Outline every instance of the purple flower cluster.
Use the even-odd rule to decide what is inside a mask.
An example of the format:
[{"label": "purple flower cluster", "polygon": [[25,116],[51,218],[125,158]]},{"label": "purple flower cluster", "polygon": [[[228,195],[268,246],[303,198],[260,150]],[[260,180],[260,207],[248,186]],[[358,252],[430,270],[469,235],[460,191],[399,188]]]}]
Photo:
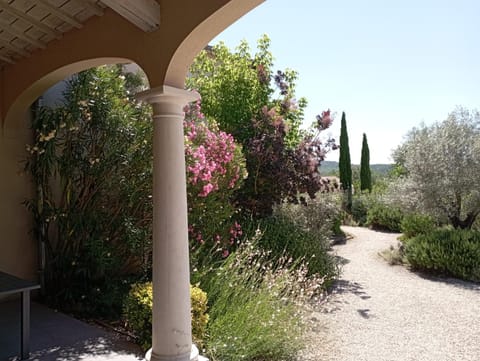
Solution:
[{"label": "purple flower cluster", "polygon": [[289,92],[290,88],[290,86],[286,80],[286,75],[283,71],[278,70],[276,75],[274,76],[274,80],[282,96],[286,96]]},{"label": "purple flower cluster", "polygon": [[329,128],[333,121],[331,117],[330,109],[326,110],[328,111],[323,111],[321,114],[316,116],[317,122],[317,126],[319,130],[324,130],[328,128]]}]

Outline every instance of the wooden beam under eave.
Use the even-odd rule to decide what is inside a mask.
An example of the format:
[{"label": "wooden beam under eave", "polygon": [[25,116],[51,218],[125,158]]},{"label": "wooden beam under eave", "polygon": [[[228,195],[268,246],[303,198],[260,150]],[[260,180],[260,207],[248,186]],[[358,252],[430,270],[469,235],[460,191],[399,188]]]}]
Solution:
[{"label": "wooden beam under eave", "polygon": [[4,2],[0,1],[0,9],[29,23],[43,32],[52,36],[58,39],[62,38],[62,34],[56,30],[39,21],[30,15],[19,10],[10,5],[4,3]]},{"label": "wooden beam under eave", "polygon": [[78,29],[82,28],[83,25],[74,18],[64,11],[63,10],[52,5],[45,0],[37,0],[37,3],[42,7],[43,7],[49,11],[55,16]]},{"label": "wooden beam under eave", "polygon": [[2,60],[10,64],[15,64],[15,63],[11,58],[1,55],[0,56],[0,60]]},{"label": "wooden beam under eave", "polygon": [[23,56],[28,56],[31,54],[18,46],[16,46],[9,42],[0,38],[0,46],[2,46],[14,52]]},{"label": "wooden beam under eave", "polygon": [[31,45],[33,45],[39,48],[44,49],[46,48],[46,44],[43,42],[39,40],[33,38],[29,36],[23,32],[16,29],[10,24],[2,20],[0,20],[0,25],[2,25],[2,29],[4,32],[16,37],[22,40]]},{"label": "wooden beam under eave", "polygon": [[102,0],[102,3],[109,7],[123,17],[144,31],[149,32],[157,30],[160,24],[160,5],[154,0]]},{"label": "wooden beam under eave", "polygon": [[88,8],[94,15],[99,16],[103,16],[104,14],[104,9],[97,5],[96,6],[96,2],[91,0],[72,0]]}]

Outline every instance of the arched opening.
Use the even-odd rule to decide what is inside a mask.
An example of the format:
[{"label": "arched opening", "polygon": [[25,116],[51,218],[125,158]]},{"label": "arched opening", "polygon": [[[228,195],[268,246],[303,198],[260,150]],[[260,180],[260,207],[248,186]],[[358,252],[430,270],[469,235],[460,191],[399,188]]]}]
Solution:
[{"label": "arched opening", "polygon": [[[118,27],[118,35],[127,35],[124,44],[115,37],[116,32],[111,30],[123,20],[108,10],[103,18],[95,18],[85,25],[85,30],[74,30],[63,39],[55,40],[47,49],[38,51],[29,58],[2,69],[1,87],[8,90],[2,93],[2,139],[0,147],[5,149],[0,160],[4,169],[10,167],[7,175],[9,182],[1,183],[3,214],[12,214],[2,220],[1,228],[7,230],[5,237],[17,244],[14,253],[2,251],[0,264],[6,264],[7,271],[29,278],[35,278],[35,252],[28,256],[26,271],[22,271],[22,265],[11,265],[23,257],[22,250],[36,248],[32,237],[25,236],[31,225],[31,218],[20,203],[32,192],[32,184],[26,176],[20,183],[14,175],[19,160],[23,158],[24,148],[31,140],[28,111],[35,99],[56,83],[80,71],[100,65],[131,62],[133,60],[145,70],[151,86],[158,90],[153,97],[154,110],[162,117],[178,123],[182,113],[183,105],[195,97],[183,91],[183,83],[190,61],[215,35],[252,8],[259,4],[261,0],[226,0],[210,2],[197,11],[192,11],[184,17],[182,6],[193,8],[198,6],[195,1],[185,0],[179,7],[177,2],[164,1],[162,10],[164,18],[159,31],[144,34],[130,25]],[[178,310],[178,304],[171,303],[161,311],[164,318],[157,320],[157,325],[162,325],[167,317],[176,325],[177,319],[182,319],[181,326],[166,342],[161,334],[157,334],[157,342],[162,343],[157,350],[157,357],[154,353],[151,359],[157,359],[166,349],[167,359],[186,360],[190,353],[191,342],[188,327],[182,327],[189,324],[189,312],[185,312],[185,306]],[[177,131],[170,133],[170,129],[161,128],[160,133],[168,134],[165,143],[170,142],[171,148],[162,146],[161,155],[168,154],[175,145],[178,149],[178,159],[183,158],[183,150],[178,147],[184,135]],[[184,279],[179,283],[173,271],[177,266],[174,259],[169,272],[173,275],[168,282],[168,293],[175,293],[181,282],[181,288],[189,284]],[[180,258],[164,249],[164,259],[179,258],[182,267],[188,269],[188,246]],[[188,228],[183,224],[175,228],[174,242],[183,241]],[[176,175],[185,175],[181,165],[159,162],[168,166],[166,171],[170,172],[172,167]],[[178,337],[182,337],[182,355],[175,352]],[[8,231],[10,224],[14,218],[22,219],[22,223]],[[170,182],[178,185],[173,193],[184,183],[177,178]],[[160,221],[175,223],[171,218],[160,216]],[[186,207],[179,212],[179,218],[186,217]],[[183,292],[180,298],[183,303],[188,304]],[[182,203],[186,197],[181,194],[177,197]],[[165,186],[159,193],[168,194]],[[172,326],[166,331],[171,334]],[[174,126],[181,129],[181,123]],[[14,183],[19,188],[11,188]],[[3,196],[11,193],[11,198]],[[15,232],[16,237],[8,237]],[[11,258],[10,262],[2,258]],[[168,212],[168,205],[163,209]],[[15,78],[21,80],[15,83]]]},{"label": "arched opening", "polygon": [[28,110],[35,100],[51,87],[63,80],[81,71],[91,68],[103,65],[125,63],[134,63],[132,60],[124,58],[95,58],[81,61],[66,65],[56,70],[51,72],[32,82],[29,87],[22,92],[15,100],[10,107],[3,120],[2,127],[5,135],[8,136],[9,124],[11,123],[20,121],[28,116]]}]

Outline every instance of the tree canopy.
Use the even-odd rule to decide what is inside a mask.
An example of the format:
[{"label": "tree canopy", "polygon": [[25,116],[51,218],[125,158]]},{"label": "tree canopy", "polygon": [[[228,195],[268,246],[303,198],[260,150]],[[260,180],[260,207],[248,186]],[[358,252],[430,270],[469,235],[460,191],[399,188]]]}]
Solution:
[{"label": "tree canopy", "polygon": [[429,126],[423,125],[410,131],[405,142],[394,153],[394,160],[405,169],[407,189],[403,191],[415,195],[419,206],[425,211],[441,219],[445,219],[456,228],[470,228],[480,212],[480,115],[478,111],[472,111],[459,107],[453,111],[445,121]]},{"label": "tree canopy", "polygon": [[[269,51],[270,41],[267,36],[263,36],[258,42],[256,54],[252,54],[247,43],[244,41],[232,52],[222,43],[205,50],[195,59],[186,82],[187,87],[198,90],[202,97],[202,110],[206,117],[215,120],[221,130],[233,135],[234,139],[242,145],[248,175],[242,188],[237,191],[236,202],[241,209],[256,215],[264,216],[271,214],[274,204],[287,200],[293,202],[299,201],[299,194],[307,194],[312,198],[322,188],[323,184],[319,168],[328,150],[335,146],[333,140],[321,141],[318,134],[330,126],[332,119],[328,110],[318,116],[311,131],[301,131],[300,126],[303,120],[306,99],[296,99],[295,88],[296,72],[290,69],[273,71],[273,58]],[[305,197],[301,196],[300,201],[304,201]]]},{"label": "tree canopy", "polygon": [[202,110],[205,115],[216,120],[221,130],[233,135],[236,141],[244,145],[253,136],[255,131],[252,120],[261,117],[264,106],[273,109],[285,119],[287,126],[286,140],[289,146],[296,146],[300,141],[300,126],[303,119],[303,113],[307,103],[304,98],[296,99],[295,84],[298,74],[294,71],[289,69],[273,72],[273,57],[269,50],[271,40],[265,35],[258,40],[256,53],[252,54],[247,41],[242,41],[236,49],[232,52],[223,42],[202,51],[195,59],[190,69],[190,74],[186,81],[186,87],[199,91],[202,97]]}]

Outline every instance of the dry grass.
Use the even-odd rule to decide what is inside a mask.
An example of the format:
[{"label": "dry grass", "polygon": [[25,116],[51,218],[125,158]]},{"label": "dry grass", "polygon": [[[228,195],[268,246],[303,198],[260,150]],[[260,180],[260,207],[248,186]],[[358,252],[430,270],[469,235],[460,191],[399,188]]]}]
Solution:
[{"label": "dry grass", "polygon": [[379,252],[378,255],[384,259],[390,265],[404,265],[408,264],[408,263],[404,255],[403,249],[403,245],[399,244],[395,246],[391,245],[389,248]]}]

